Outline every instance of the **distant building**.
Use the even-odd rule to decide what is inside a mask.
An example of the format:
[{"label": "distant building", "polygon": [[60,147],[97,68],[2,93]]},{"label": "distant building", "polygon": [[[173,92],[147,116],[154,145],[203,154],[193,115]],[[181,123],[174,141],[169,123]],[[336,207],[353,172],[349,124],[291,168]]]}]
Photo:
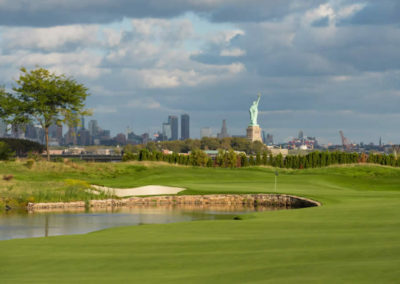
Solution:
[{"label": "distant building", "polygon": [[298,139],[302,140],[304,138],[304,134],[302,130],[300,130],[298,134]]},{"label": "distant building", "polygon": [[83,115],[81,118],[81,129],[85,129],[85,119]]},{"label": "distant building", "polygon": [[114,137],[115,142],[119,145],[125,145],[126,143],[126,135],[124,133],[121,133],[117,134],[115,138]]},{"label": "distant building", "polygon": [[60,145],[62,144],[62,140],[63,126],[61,125],[59,126],[55,124],[52,124],[49,128],[49,138],[53,140],[58,142],[59,146]]},{"label": "distant building", "polygon": [[29,124],[25,126],[25,133],[24,138],[30,140],[43,144],[44,144],[45,140],[45,133],[41,126],[37,125],[36,126],[32,124]]},{"label": "distant building", "polygon": [[0,120],[0,137],[5,137],[7,133],[7,125],[5,121],[1,119]]},{"label": "distant building", "polygon": [[185,114],[181,115],[181,139],[184,140],[189,139],[190,137],[190,118],[188,114]]},{"label": "distant building", "polygon": [[78,129],[77,137],[77,141],[78,145],[81,145],[86,146],[91,145],[91,137],[89,131],[83,128],[82,127],[79,131]]},{"label": "distant building", "polygon": [[69,127],[69,128],[65,135],[64,136],[64,144],[67,145],[77,145],[77,134],[75,130],[75,127]]},{"label": "distant building", "polygon": [[167,141],[167,140],[171,140],[172,137],[171,124],[167,123],[163,123],[162,128],[162,136],[163,136],[162,140]]},{"label": "distant building", "polygon": [[274,143],[273,139],[273,135],[268,133],[267,132],[265,144],[268,145],[273,145]]},{"label": "distant building", "polygon": [[218,133],[217,137],[220,139],[230,137],[228,133],[226,124],[226,120],[223,120],[222,125],[221,131],[222,132]]},{"label": "distant building", "polygon": [[148,133],[143,133],[141,137],[142,137],[142,142],[143,144],[147,144],[150,139],[150,138]]},{"label": "distant building", "polygon": [[269,150],[273,156],[275,156],[281,154],[282,154],[284,157],[288,155],[288,149],[282,149],[278,148],[268,147]]},{"label": "distant building", "polygon": [[128,133],[127,138],[127,143],[130,144],[136,145],[138,144],[142,144],[143,138],[142,140],[142,136],[138,135],[137,135],[132,131]]},{"label": "distant building", "polygon": [[169,116],[168,119],[168,123],[170,124],[171,128],[171,140],[178,140],[179,135],[178,134],[178,117],[176,116]]},{"label": "distant building", "polygon": [[25,137],[25,132],[22,125],[17,125],[13,124],[11,128],[11,137],[15,138],[24,139]]},{"label": "distant building", "polygon": [[200,136],[201,138],[206,137],[211,137],[212,135],[212,131],[210,127],[203,127],[205,128],[201,128],[200,132]]},{"label": "distant building", "polygon": [[97,137],[99,130],[98,124],[97,120],[90,120],[88,126],[88,128],[89,132],[92,137]]},{"label": "distant building", "polygon": [[31,124],[29,124],[25,126],[25,138],[31,140],[35,140],[35,142],[38,138],[38,131],[37,131],[35,126]]}]

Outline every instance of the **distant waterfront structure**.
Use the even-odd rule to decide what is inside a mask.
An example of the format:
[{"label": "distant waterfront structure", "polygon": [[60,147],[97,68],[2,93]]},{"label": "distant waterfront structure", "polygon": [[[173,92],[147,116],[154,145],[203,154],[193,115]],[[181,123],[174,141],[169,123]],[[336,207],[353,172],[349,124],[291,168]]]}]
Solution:
[{"label": "distant waterfront structure", "polygon": [[200,133],[200,138],[207,137],[211,137],[212,135],[212,131],[210,127],[203,127],[205,128],[201,128]]},{"label": "distant waterfront structure", "polygon": [[181,140],[185,140],[190,138],[190,118],[188,114],[182,114],[181,117]]},{"label": "distant waterfront structure", "polygon": [[168,123],[170,124],[171,128],[171,140],[178,140],[179,135],[178,134],[178,117],[176,116],[170,115],[168,118]]},{"label": "distant waterfront structure", "polygon": [[227,126],[225,118],[222,122],[222,126],[221,131],[222,132],[218,133],[217,137],[220,139],[230,137],[228,133]]}]

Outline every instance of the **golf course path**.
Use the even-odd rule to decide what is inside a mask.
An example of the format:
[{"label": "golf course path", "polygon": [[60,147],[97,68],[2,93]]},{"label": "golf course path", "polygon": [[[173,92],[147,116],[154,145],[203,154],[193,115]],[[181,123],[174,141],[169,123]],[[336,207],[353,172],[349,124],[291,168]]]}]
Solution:
[{"label": "golf course path", "polygon": [[120,197],[136,196],[151,195],[176,194],[184,190],[186,189],[184,188],[172,187],[167,186],[155,185],[151,185],[133,188],[125,188],[125,189],[105,187],[103,186],[93,185],[91,186],[97,190],[98,190],[113,194],[114,195]]}]

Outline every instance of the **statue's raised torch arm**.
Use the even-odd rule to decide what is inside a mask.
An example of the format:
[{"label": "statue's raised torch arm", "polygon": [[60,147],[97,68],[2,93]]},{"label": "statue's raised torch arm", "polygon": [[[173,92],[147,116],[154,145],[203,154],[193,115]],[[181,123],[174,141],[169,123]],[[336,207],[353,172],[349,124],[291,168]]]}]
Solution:
[{"label": "statue's raised torch arm", "polygon": [[250,125],[253,126],[258,126],[257,122],[258,112],[258,106],[260,99],[261,95],[259,92],[257,100],[253,102],[253,103],[249,110],[250,116],[250,121],[251,119]]}]

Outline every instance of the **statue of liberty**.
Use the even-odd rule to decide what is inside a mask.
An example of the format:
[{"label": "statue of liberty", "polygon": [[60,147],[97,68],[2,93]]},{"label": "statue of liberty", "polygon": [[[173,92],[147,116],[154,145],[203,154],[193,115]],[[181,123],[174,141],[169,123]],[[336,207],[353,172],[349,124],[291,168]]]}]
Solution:
[{"label": "statue of liberty", "polygon": [[258,126],[257,122],[258,112],[258,106],[260,99],[261,95],[262,94],[258,93],[258,97],[256,101],[254,101],[249,110],[250,116],[250,126]]}]

